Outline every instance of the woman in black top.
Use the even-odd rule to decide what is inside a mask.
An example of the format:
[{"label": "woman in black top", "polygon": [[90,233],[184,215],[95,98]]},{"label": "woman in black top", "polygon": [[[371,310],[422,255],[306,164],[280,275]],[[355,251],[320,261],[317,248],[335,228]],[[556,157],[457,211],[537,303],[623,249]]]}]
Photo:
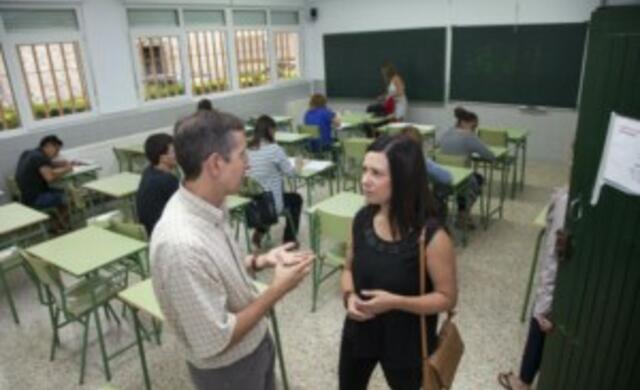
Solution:
[{"label": "woman in black top", "polygon": [[[353,390],[366,389],[372,372],[379,361],[384,372],[388,385],[393,389],[419,389],[421,384],[421,367],[419,315],[427,315],[429,354],[436,349],[437,314],[454,308],[457,298],[455,256],[451,240],[436,218],[435,205],[428,188],[423,154],[419,146],[408,137],[400,135],[393,137],[381,137],[370,146],[365,156],[363,166],[362,185],[367,204],[354,218],[352,233],[352,243],[341,281],[347,313],[342,336],[339,367],[340,390]],[[419,236],[425,225],[427,233],[425,238],[427,259],[427,294],[419,295]]]}]

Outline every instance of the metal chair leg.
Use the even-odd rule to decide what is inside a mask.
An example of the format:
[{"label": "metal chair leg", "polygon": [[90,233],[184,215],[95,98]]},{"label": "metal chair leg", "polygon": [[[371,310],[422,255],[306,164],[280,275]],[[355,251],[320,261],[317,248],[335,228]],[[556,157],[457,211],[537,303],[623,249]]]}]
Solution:
[{"label": "metal chair leg", "polygon": [[5,276],[4,270],[0,269],[0,282],[2,285],[5,292],[14,321],[17,324],[19,324],[19,319],[18,315],[8,283]]},{"label": "metal chair leg", "polygon": [[276,345],[276,351],[279,363],[279,366],[281,373],[284,390],[289,390],[288,375],[287,377],[286,366],[284,359],[280,337],[276,314],[274,308],[270,312],[270,317],[274,334]]},{"label": "metal chair leg", "polygon": [[534,252],[534,256],[531,264],[527,286],[525,294],[525,298],[522,309],[520,321],[524,324],[527,309],[529,304],[530,296],[533,284],[533,280],[535,276],[538,258],[541,242],[545,232],[545,229],[541,229],[538,235]]},{"label": "metal chair leg", "polygon": [[101,352],[104,366],[105,370],[105,374],[107,381],[111,381],[111,375],[109,367],[109,363],[102,331],[101,322],[99,316],[99,312],[98,308],[94,308],[93,313],[95,318],[98,337]]}]

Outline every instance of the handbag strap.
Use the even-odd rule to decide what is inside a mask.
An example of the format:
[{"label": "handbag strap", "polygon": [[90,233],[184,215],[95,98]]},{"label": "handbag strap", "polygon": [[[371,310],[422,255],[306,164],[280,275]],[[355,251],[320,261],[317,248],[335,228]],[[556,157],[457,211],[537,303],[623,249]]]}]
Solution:
[{"label": "handbag strap", "polygon": [[[419,278],[420,296],[426,294],[426,264],[427,260],[426,251],[426,234],[427,226],[425,225],[421,232],[419,239]],[[425,315],[420,315],[421,350],[422,362],[426,361],[428,357],[427,327]]]},{"label": "handbag strap", "polygon": [[[426,242],[426,235],[428,227],[426,223],[424,228],[423,228],[419,237],[419,268],[420,294],[421,296],[426,294],[426,278],[428,271],[427,265]],[[425,361],[429,359],[428,351],[427,328],[426,315],[420,315],[421,350],[422,361]],[[455,313],[455,312],[451,310],[447,312],[447,320],[451,320]]]}]

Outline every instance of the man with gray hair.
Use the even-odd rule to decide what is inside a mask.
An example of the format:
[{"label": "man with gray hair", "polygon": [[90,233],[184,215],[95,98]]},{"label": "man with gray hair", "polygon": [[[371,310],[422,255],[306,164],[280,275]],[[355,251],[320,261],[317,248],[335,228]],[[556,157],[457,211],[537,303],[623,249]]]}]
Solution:
[{"label": "man with gray hair", "polygon": [[[307,251],[291,251],[292,244],[286,244],[261,255],[241,257],[237,244],[233,241],[224,206],[225,197],[238,191],[248,167],[243,123],[233,115],[212,111],[200,111],[178,122],[174,142],[177,159],[185,175],[184,182],[168,203],[152,234],[150,251],[153,286],[161,309],[185,354],[192,381],[197,389],[236,389],[275,390],[274,369],[275,353],[265,316],[277,301],[299,284],[310,270],[314,255]],[[268,266],[274,267],[274,276],[266,291],[259,296],[248,273]]]}]

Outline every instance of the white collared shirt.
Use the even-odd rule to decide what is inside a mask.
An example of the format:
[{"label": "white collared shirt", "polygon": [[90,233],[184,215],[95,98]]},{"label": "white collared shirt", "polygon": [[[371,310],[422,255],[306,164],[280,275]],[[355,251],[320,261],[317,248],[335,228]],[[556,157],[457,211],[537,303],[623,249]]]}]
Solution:
[{"label": "white collared shirt", "polygon": [[236,321],[236,313],[247,307],[256,297],[257,293],[247,272],[239,249],[232,237],[225,210],[216,207],[199,198],[182,186],[168,202],[160,219],[153,231],[150,248],[151,272],[154,291],[167,324],[175,334],[189,362],[201,369],[217,368],[231,364],[253,352],[265,336],[268,323],[263,319],[237,343],[229,347]]}]

